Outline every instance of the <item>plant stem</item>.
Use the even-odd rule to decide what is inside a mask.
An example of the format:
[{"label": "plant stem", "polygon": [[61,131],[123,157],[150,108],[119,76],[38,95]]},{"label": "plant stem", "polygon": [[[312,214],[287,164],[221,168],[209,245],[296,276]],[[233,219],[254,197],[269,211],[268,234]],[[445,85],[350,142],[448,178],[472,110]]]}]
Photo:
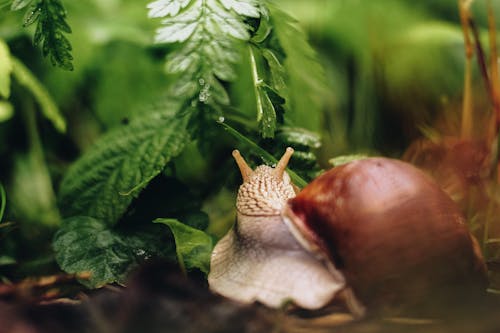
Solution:
[{"label": "plant stem", "polygon": [[496,27],[493,10],[492,1],[488,0],[488,20],[489,32],[490,54],[490,93],[494,109],[493,115],[494,123],[494,127],[493,138],[497,138],[492,144],[494,148],[492,162],[492,168],[491,173],[496,181],[495,184],[498,184],[499,174],[498,166],[500,153],[500,138],[499,134],[500,122],[500,89],[498,63],[498,55],[496,41]]},{"label": "plant stem", "polygon": [[44,217],[40,217],[40,223],[49,226],[57,226],[60,221],[60,215],[56,205],[56,197],[48,168],[45,159],[42,143],[37,125],[36,114],[32,101],[31,103],[24,103],[25,105],[21,109],[21,113],[24,118],[25,125],[28,137],[29,146],[29,150],[28,154],[29,158],[29,163],[32,163],[39,171],[39,180],[44,191],[45,198],[44,199],[47,205],[47,211]]},{"label": "plant stem", "polygon": [[464,85],[464,90],[462,110],[461,129],[461,139],[470,139],[472,136],[473,125],[472,108],[471,78],[471,66],[473,53],[474,53],[470,36],[469,31],[470,14],[469,10],[472,0],[459,0],[459,10],[464,39],[465,55],[466,57],[465,62]]},{"label": "plant stem", "polygon": [[6,195],[5,190],[2,184],[0,182],[0,224],[1,222],[5,211],[6,205]]},{"label": "plant stem", "polygon": [[262,119],[264,111],[263,112],[263,107],[258,88],[260,86],[261,82],[259,78],[256,61],[253,49],[252,50],[252,45],[248,45],[249,51],[250,63],[252,75],[254,94],[255,94],[257,109],[257,121],[260,121]]}]

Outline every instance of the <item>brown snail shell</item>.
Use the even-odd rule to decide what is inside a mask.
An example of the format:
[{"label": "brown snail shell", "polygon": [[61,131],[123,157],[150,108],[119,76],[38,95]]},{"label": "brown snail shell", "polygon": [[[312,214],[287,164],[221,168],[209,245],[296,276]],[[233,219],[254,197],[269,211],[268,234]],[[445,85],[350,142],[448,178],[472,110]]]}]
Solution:
[{"label": "brown snail shell", "polygon": [[239,190],[237,204],[238,216],[237,223],[216,246],[212,254],[211,269],[208,280],[211,289],[220,294],[244,302],[258,301],[275,308],[288,301],[308,309],[318,309],[340,298],[355,315],[362,315],[365,309],[401,307],[426,304],[428,300],[439,304],[450,295],[459,296],[483,291],[486,287],[486,270],[478,244],[471,235],[457,206],[444,192],[421,171],[407,163],[387,158],[371,158],[355,161],[332,169],[317,178],[296,195],[285,169],[293,151],[290,147],[275,168],[261,166],[252,171],[237,151],[233,153],[245,181]]},{"label": "brown snail shell", "polygon": [[296,197],[289,200],[285,213],[293,232],[318,253],[332,262],[343,274],[356,295],[365,305],[397,305],[426,303],[428,297],[437,303],[459,293],[470,290],[479,292],[486,289],[485,266],[477,243],[469,232],[459,208],[440,188],[418,169],[401,161],[384,158],[368,158],[334,168],[317,178],[302,190]]}]

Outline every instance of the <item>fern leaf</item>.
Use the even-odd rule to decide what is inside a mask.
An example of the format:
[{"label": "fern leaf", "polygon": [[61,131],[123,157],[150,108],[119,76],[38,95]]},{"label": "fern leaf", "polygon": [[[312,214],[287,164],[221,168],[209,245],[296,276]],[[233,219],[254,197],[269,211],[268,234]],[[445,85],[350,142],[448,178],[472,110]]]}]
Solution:
[{"label": "fern leaf", "polygon": [[48,57],[54,66],[58,66],[66,70],[73,70],[73,66],[72,62],[73,58],[71,53],[72,47],[69,41],[63,33],[71,33],[71,29],[66,20],[66,11],[60,0],[16,0],[12,2],[11,10],[27,9],[24,19],[24,26],[26,27],[36,22],[38,23],[35,31],[34,40],[34,45],[41,45],[43,57]]},{"label": "fern leaf", "polygon": [[99,219],[109,225],[115,224],[125,211],[133,199],[147,184],[151,179],[158,175],[168,162],[174,157],[180,154],[189,140],[187,126],[189,117],[185,115],[157,113],[152,114],[134,121],[124,127],[117,129],[102,137],[96,145],[70,168],[62,182],[59,196],[61,209],[64,216],[86,215]]},{"label": "fern leaf", "polygon": [[158,28],[155,39],[157,43],[179,43],[179,47],[167,56],[166,67],[169,73],[180,75],[172,89],[173,94],[188,96],[206,104],[212,103],[225,105],[229,103],[228,95],[220,81],[232,81],[236,79],[234,64],[240,60],[239,51],[242,41],[249,41],[251,28],[244,20],[248,18],[259,18],[261,8],[258,0],[158,0],[148,4],[150,18],[162,18],[162,27]]}]

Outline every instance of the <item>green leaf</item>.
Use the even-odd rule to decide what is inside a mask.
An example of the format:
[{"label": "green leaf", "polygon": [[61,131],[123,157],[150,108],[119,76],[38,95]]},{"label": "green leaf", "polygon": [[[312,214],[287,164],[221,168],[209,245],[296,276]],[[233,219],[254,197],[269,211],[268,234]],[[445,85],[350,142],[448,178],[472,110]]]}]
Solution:
[{"label": "green leaf", "polygon": [[156,220],[153,222],[167,225],[170,229],[174,237],[176,246],[176,251],[179,263],[184,270],[187,269],[197,268],[208,275],[210,264],[210,258],[214,245],[214,241],[209,235],[202,231],[189,226],[175,219],[169,219],[161,218]]},{"label": "green leaf", "polygon": [[11,184],[9,194],[10,206],[12,211],[16,212],[16,218],[23,221],[23,225],[32,227],[43,226],[53,228],[59,225],[60,221],[60,215],[57,206],[57,202],[49,172],[47,166],[44,162],[43,156],[33,153],[18,153],[13,163],[12,167]]},{"label": "green leaf", "polygon": [[29,5],[24,17],[23,27],[27,27],[37,22],[34,38],[34,45],[42,45],[42,52],[45,57],[49,57],[50,61],[54,66],[58,66],[66,70],[73,70],[73,66],[72,62],[73,58],[71,53],[72,47],[69,41],[64,35],[64,33],[71,33],[71,29],[66,20],[66,11],[60,0],[15,0],[11,6],[11,10],[17,10],[25,8]]},{"label": "green leaf", "polygon": [[0,99],[0,123],[8,120],[13,116],[14,112],[12,104],[6,101],[1,101]]},{"label": "green leaf", "polygon": [[16,263],[16,260],[14,258],[7,256],[0,256],[0,266],[12,265]]},{"label": "green leaf", "polygon": [[26,27],[30,26],[32,24],[37,21],[40,16],[41,12],[41,8],[40,10],[39,5],[40,4],[37,0],[35,3],[31,2],[31,4],[24,16],[23,22],[23,26]]},{"label": "green leaf", "polygon": [[101,221],[88,216],[79,216],[65,220],[54,237],[53,246],[56,256],[56,261],[63,270],[69,273],[91,272],[90,280],[79,281],[90,288],[96,288],[108,283],[124,283],[129,272],[141,262],[156,257],[172,257],[173,249],[168,240],[154,224],[150,229],[138,230],[131,230],[111,228]]},{"label": "green leaf", "polygon": [[258,98],[259,100],[257,104],[261,106],[261,109],[259,113],[259,120],[261,133],[263,138],[273,138],[276,127],[276,122],[277,116],[275,108],[267,92],[262,87],[258,87]]},{"label": "green leaf", "polygon": [[206,104],[213,102],[223,104],[228,104],[227,93],[219,81],[232,81],[236,79],[234,66],[240,59],[239,51],[243,41],[249,40],[252,28],[246,22],[247,18],[260,18],[260,5],[258,0],[158,0],[152,2],[148,5],[150,18],[162,18],[162,26],[157,30],[155,39],[157,43],[178,43],[179,47],[169,54],[166,61],[166,68],[169,73],[180,75],[173,87],[171,93],[177,94],[181,93],[189,98],[195,98]]},{"label": "green leaf", "polygon": [[12,4],[10,9],[13,11],[19,10],[24,8],[33,2],[33,0],[13,0]]},{"label": "green leaf", "polygon": [[273,138],[277,125],[278,116],[281,120],[283,111],[282,106],[285,101],[277,92],[273,91],[271,86],[268,84],[260,73],[262,69],[259,70],[259,62],[257,56],[262,54],[261,49],[249,47],[250,66],[251,68],[253,88],[256,101],[257,115],[257,119],[260,131],[263,138]]},{"label": "green leaf", "polygon": [[189,134],[187,128],[189,118],[186,114],[155,112],[134,120],[130,124],[116,129],[101,138],[92,149],[85,154],[68,170],[62,182],[59,195],[60,206],[64,216],[86,215],[94,217],[110,225],[115,224],[125,211],[134,198],[154,177],[158,175],[170,160],[180,154],[189,141]]},{"label": "green leaf", "polygon": [[335,167],[352,162],[358,160],[360,160],[368,158],[368,156],[363,154],[356,154],[352,155],[346,155],[338,156],[329,160],[328,162]]},{"label": "green leaf", "polygon": [[7,99],[10,95],[10,77],[13,67],[13,66],[8,46],[4,41],[0,39],[0,97]]},{"label": "green leaf", "polygon": [[269,67],[270,71],[271,81],[270,79],[271,86],[279,92],[283,92],[286,90],[285,73],[285,69],[278,59],[274,52],[268,49],[263,49],[262,54],[266,61]]},{"label": "green leaf", "polygon": [[45,117],[51,121],[55,128],[61,132],[66,132],[66,123],[56,104],[52,99],[49,93],[43,85],[25,65],[21,61],[14,57],[12,57],[13,65],[13,75],[19,84],[23,86],[30,91],[39,105],[42,113]]}]

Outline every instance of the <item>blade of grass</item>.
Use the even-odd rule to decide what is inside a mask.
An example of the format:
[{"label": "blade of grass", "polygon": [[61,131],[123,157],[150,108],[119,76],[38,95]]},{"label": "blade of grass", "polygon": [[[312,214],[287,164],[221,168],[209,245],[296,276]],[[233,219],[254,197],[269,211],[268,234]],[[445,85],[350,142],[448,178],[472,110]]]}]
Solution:
[{"label": "blade of grass", "polygon": [[40,106],[40,110],[44,116],[52,122],[54,126],[59,132],[64,133],[66,132],[66,122],[59,109],[47,90],[39,80],[35,76],[19,59],[12,57],[13,67],[13,75],[20,85],[24,86],[25,88],[29,90],[39,105]]},{"label": "blade of grass", "polygon": [[465,56],[464,87],[461,126],[461,137],[464,139],[471,139],[473,127],[472,106],[471,68],[474,51],[469,29],[471,21],[470,12],[470,6],[474,0],[459,0],[459,12],[464,36]]}]

